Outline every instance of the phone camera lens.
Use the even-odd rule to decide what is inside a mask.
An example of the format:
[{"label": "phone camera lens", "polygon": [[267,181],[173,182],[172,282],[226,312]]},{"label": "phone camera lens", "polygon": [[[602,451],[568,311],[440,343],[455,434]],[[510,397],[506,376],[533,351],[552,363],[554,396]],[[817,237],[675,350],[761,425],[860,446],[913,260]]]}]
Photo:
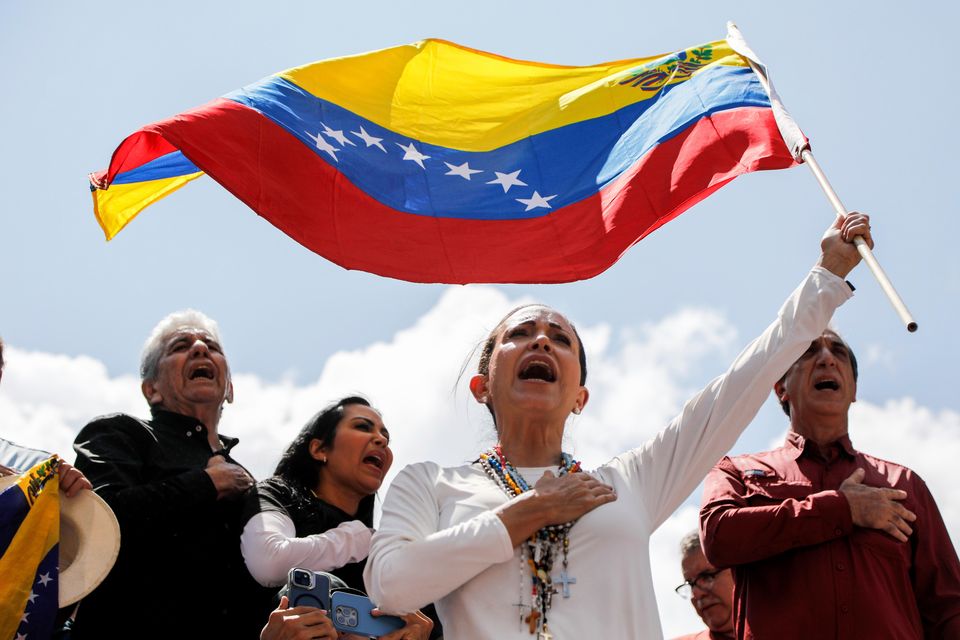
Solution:
[{"label": "phone camera lens", "polygon": [[298,570],[294,571],[293,580],[294,584],[300,587],[310,588],[311,584],[311,575],[309,572]]}]

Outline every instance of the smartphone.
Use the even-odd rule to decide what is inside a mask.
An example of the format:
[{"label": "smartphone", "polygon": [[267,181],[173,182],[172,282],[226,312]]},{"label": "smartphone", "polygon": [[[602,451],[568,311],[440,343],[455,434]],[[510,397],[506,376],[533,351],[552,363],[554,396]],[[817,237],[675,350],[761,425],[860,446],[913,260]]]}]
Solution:
[{"label": "smartphone", "polygon": [[309,606],[319,608],[329,612],[331,604],[329,578],[324,574],[301,568],[292,568],[288,573],[287,594],[290,607],[299,606]]},{"label": "smartphone", "polygon": [[370,637],[379,637],[399,629],[405,626],[404,621],[399,617],[387,615],[373,617],[370,612],[375,607],[368,597],[350,593],[337,591],[333,593],[331,609],[329,615],[335,628],[339,631]]}]

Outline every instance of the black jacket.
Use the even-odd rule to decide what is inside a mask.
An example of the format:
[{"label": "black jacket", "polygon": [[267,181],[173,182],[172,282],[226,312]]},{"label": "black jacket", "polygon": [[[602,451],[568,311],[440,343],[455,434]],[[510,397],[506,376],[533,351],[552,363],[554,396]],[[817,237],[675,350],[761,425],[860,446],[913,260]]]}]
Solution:
[{"label": "black jacket", "polygon": [[[145,638],[188,638],[195,637],[256,638],[266,621],[253,613],[258,609],[251,607],[259,588],[246,571],[239,547],[242,500],[217,500],[217,491],[205,468],[212,454],[205,426],[193,418],[156,409],[149,423],[121,413],[97,418],[83,428],[73,444],[77,454],[76,467],[90,479],[96,492],[113,508],[121,528],[121,549],[116,563],[105,581],[80,603],[73,639],[126,637]],[[222,436],[228,462],[236,463],[229,454],[239,440]]]}]

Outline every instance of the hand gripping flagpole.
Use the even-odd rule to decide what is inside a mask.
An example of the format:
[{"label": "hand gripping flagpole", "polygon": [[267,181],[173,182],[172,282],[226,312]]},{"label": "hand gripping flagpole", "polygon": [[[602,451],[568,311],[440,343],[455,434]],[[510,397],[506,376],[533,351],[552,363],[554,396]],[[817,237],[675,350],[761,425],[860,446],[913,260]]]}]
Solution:
[{"label": "hand gripping flagpole", "polygon": [[[769,80],[766,68],[747,44],[739,30],[733,22],[727,22],[728,32],[726,40],[731,47],[746,60],[770,98],[773,111],[780,131],[794,158],[808,166],[833,207],[837,217],[845,216],[847,211],[811,152],[808,141],[786,110]],[[915,320],[862,236],[854,237],[855,246],[881,287],[909,332],[915,332],[919,326]]]}]

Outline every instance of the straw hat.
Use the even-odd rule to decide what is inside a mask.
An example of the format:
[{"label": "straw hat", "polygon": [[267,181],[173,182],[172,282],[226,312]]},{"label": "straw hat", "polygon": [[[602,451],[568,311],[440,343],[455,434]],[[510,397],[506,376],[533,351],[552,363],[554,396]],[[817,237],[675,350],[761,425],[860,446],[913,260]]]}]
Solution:
[{"label": "straw hat", "polygon": [[[71,499],[61,495],[60,506],[59,577],[59,604],[61,608],[76,602],[94,590],[107,575],[113,566],[120,548],[120,530],[116,517],[108,505],[93,491],[83,490]],[[0,476],[0,492],[16,483],[20,476]]]}]

